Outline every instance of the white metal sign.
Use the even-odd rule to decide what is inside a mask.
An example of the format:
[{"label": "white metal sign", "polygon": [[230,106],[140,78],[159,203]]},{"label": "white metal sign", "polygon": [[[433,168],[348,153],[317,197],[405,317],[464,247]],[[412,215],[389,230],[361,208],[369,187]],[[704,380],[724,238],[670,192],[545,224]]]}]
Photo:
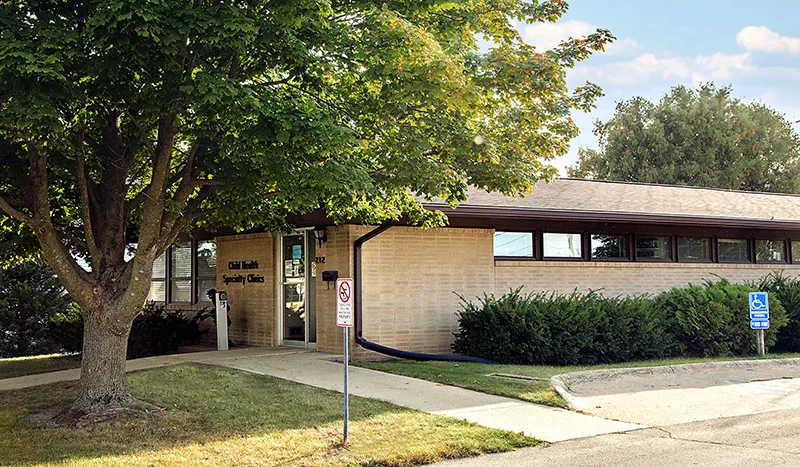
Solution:
[{"label": "white metal sign", "polygon": [[342,327],[352,327],[354,319],[353,292],[353,280],[349,278],[340,278],[336,280],[337,310],[337,326]]}]

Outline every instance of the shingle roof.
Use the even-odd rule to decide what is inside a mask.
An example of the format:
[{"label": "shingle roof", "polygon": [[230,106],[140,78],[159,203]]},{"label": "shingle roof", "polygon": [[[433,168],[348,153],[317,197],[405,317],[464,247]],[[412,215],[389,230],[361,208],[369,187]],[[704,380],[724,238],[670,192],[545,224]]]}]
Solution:
[{"label": "shingle roof", "polygon": [[567,211],[578,213],[612,214],[636,216],[657,216],[753,220],[778,224],[800,222],[800,196],[794,195],[750,192],[677,186],[571,179],[559,179],[549,184],[542,182],[537,184],[532,194],[519,198],[511,198],[498,193],[490,193],[470,187],[467,200],[459,205],[464,211],[473,208],[492,208],[518,211],[523,216],[524,212]]}]

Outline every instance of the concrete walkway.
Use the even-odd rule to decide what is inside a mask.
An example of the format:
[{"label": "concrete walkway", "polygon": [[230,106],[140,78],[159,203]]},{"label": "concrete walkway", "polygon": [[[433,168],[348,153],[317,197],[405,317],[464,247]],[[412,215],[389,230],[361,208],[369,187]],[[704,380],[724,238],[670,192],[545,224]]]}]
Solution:
[{"label": "concrete walkway", "polygon": [[[565,440],[641,429],[645,426],[605,419],[503,397],[490,395],[445,385],[350,366],[350,392],[354,395],[382,400],[421,411],[464,419],[484,426],[519,432],[549,442],[556,442]],[[212,364],[285,379],[313,386],[341,392],[343,388],[343,366],[335,361],[336,355],[313,352],[296,351],[284,348],[246,348],[223,352],[206,352],[147,358],[128,361],[128,371],[152,368],[181,363],[195,363]],[[15,389],[79,378],[79,370],[68,370],[46,374],[0,380],[0,390]]]}]

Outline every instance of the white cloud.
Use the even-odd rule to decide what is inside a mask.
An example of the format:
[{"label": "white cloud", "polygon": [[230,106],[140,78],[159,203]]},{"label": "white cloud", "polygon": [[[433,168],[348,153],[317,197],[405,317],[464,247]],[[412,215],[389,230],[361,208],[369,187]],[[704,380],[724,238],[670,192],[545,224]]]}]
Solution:
[{"label": "white cloud", "polygon": [[575,77],[620,85],[629,85],[645,83],[653,79],[675,82],[684,82],[694,84],[705,81],[714,80],[726,80],[731,78],[734,72],[746,72],[755,69],[749,64],[749,53],[733,55],[718,53],[711,55],[700,55],[692,57],[664,56],[660,57],[650,53],[645,53],[627,61],[620,61],[599,66],[579,66],[575,68]]},{"label": "white cloud", "polygon": [[[540,50],[548,50],[554,48],[564,41],[570,38],[581,38],[593,33],[598,29],[597,26],[585,22],[574,20],[555,23],[538,23],[531,25],[524,25],[520,26],[520,32],[524,40],[528,43],[535,46]],[[606,47],[606,53],[610,55],[626,55],[641,49],[641,47],[633,38],[624,38],[615,41]]]},{"label": "white cloud", "polygon": [[800,37],[789,37],[783,36],[771,30],[765,26],[747,26],[740,31],[736,36],[736,42],[749,51],[757,51],[771,53],[787,53],[793,55],[800,55]]},{"label": "white cloud", "polygon": [[642,49],[642,46],[632,38],[625,38],[616,40],[605,48],[606,54],[614,56],[629,55],[635,54],[637,52]]}]

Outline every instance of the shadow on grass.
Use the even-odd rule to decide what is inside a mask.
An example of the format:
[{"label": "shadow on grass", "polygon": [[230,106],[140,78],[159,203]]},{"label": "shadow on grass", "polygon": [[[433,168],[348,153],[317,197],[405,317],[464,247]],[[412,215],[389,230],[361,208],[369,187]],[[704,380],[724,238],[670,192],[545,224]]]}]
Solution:
[{"label": "shadow on grass", "polygon": [[351,430],[357,433],[358,441],[343,450],[340,445],[342,409],[342,394],[269,377],[220,368],[195,365],[182,365],[131,373],[128,380],[135,397],[168,408],[164,413],[140,414],[110,423],[76,429],[40,427],[30,421],[31,415],[56,406],[67,407],[76,396],[77,382],[69,382],[0,393],[0,465],[72,464],[77,465],[212,465],[239,464],[250,457],[258,464],[278,465],[337,465],[349,463],[384,465],[405,465],[473,454],[506,450],[536,443],[528,438],[413,411],[378,401],[356,397],[351,398]]}]

